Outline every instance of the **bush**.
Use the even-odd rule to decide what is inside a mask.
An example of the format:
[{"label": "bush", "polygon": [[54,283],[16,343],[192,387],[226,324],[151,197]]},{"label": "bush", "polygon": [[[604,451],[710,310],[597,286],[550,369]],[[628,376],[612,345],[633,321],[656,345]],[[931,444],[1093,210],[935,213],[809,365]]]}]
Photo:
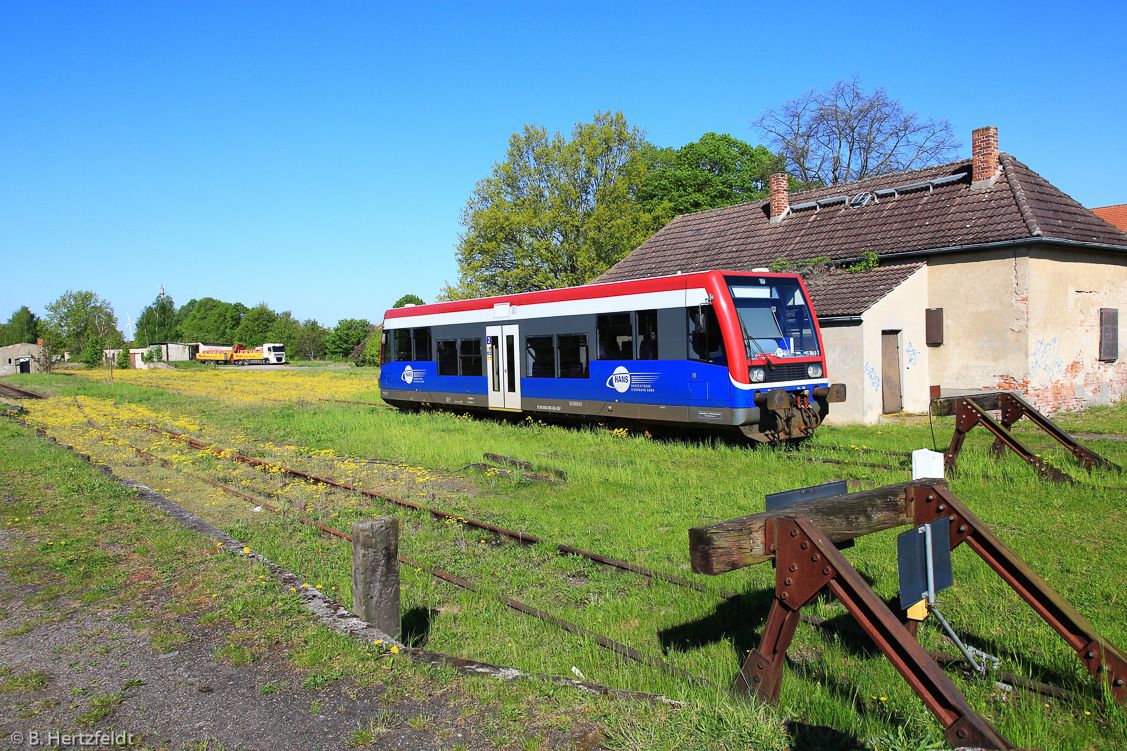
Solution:
[{"label": "bush", "polygon": [[127,369],[131,367],[131,360],[129,351],[124,346],[120,351],[117,357],[117,367],[120,369]]}]

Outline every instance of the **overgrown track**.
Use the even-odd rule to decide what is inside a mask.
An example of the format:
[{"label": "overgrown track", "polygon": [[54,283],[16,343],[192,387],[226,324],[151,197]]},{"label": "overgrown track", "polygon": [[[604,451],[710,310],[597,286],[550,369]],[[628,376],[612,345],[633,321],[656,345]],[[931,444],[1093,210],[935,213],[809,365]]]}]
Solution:
[{"label": "overgrown track", "polygon": [[[708,681],[684,670],[537,608],[501,594],[485,592],[510,608],[554,625],[565,631],[590,639],[601,647],[640,663],[687,679],[701,685],[709,685]],[[75,404],[86,420],[89,426],[117,444],[126,446],[147,462],[159,464],[184,476],[249,502],[304,523],[343,540],[352,541],[351,535],[303,517],[294,516],[285,510],[239,491],[177,467],[167,460],[135,446],[106,430],[92,419],[76,399]],[[485,591],[475,583],[400,555],[398,559],[406,565],[423,570],[437,579],[471,591]],[[368,495],[402,504],[444,518],[456,519],[464,523],[470,521],[387,496],[367,492]],[[348,485],[283,467],[284,472],[340,488],[363,492]],[[533,538],[479,522],[473,522],[476,527],[518,535],[517,541],[526,544]],[[614,567],[641,572],[646,570],[626,563],[599,556],[604,565],[620,564]],[[231,454],[239,461],[249,462],[258,466],[281,466],[236,454]],[[695,583],[650,571],[651,577],[664,577],[691,585]],[[146,426],[136,426],[183,438],[183,435]],[[579,555],[596,556],[585,551],[561,546]],[[213,446],[202,444],[193,448],[217,449]]]},{"label": "overgrown track", "polygon": [[[226,451],[183,434],[145,424],[131,423],[132,427],[170,436],[197,450],[218,453],[235,461],[262,468],[271,468],[289,475],[406,507],[443,519],[490,532],[526,545],[545,542],[537,537],[438,510],[275,463]],[[520,602],[504,596],[486,592],[510,607],[589,638],[604,647],[629,658],[701,683],[706,682],[687,672]],[[728,599],[739,598],[740,594],[710,588],[699,583],[564,545],[555,545],[560,554],[581,556],[598,564],[664,581]],[[342,539],[352,539],[347,534],[272,505],[260,499],[174,466],[165,460],[130,444],[129,448],[148,462],[156,462],[183,475],[246,501],[290,517]],[[997,670],[994,677],[1005,683],[1055,697],[1083,701],[1093,701],[1088,697],[1079,696],[1061,688]],[[478,590],[474,584],[433,568],[401,557],[404,564],[423,569],[436,578],[469,589]],[[821,629],[855,634],[859,638],[865,638],[862,632],[804,614],[802,620]],[[955,666],[966,665],[961,659],[932,651],[932,656],[942,665]],[[870,449],[839,447],[843,451],[875,453],[908,457],[908,452],[881,452]],[[87,416],[89,425],[120,445],[127,443],[122,438],[103,430]],[[27,398],[46,398],[32,392],[24,392],[32,395]],[[829,463],[849,464],[854,462],[835,460]],[[875,465],[897,469],[904,469],[890,465]],[[861,466],[874,466],[867,463],[855,462]]]},{"label": "overgrown track", "polygon": [[48,397],[42,394],[23,389],[7,384],[0,384],[0,396],[21,400],[26,399],[36,400],[47,399]]}]

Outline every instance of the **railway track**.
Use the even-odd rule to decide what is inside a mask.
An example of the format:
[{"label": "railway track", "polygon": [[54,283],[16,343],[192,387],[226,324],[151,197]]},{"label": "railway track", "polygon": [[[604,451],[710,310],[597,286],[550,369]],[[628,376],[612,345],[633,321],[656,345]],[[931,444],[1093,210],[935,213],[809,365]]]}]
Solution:
[{"label": "railway track", "polygon": [[[290,476],[303,478],[326,486],[354,492],[373,499],[389,502],[446,520],[450,520],[528,545],[546,542],[538,537],[439,510],[276,463],[245,456],[195,439],[188,435],[144,424],[132,423],[133,427],[175,438],[197,450],[223,453],[235,461],[260,468],[274,468]],[[503,595],[488,593],[514,609],[592,639],[602,646],[631,659],[701,682],[700,678],[660,660],[636,652],[630,648]],[[580,556],[601,565],[664,581],[728,600],[742,597],[739,593],[716,589],[692,581],[565,545],[555,545],[560,554]],[[153,461],[247,502],[259,505],[342,539],[351,540],[350,536],[340,531],[272,505],[260,499],[174,466],[158,456],[130,444],[131,449],[148,461]],[[1007,684],[1057,698],[1082,701],[1093,701],[1090,697],[1080,696],[1060,687],[1003,671],[996,671],[993,676]],[[865,638],[863,632],[803,613],[802,620],[822,630]],[[403,559],[404,564],[423,569],[440,580],[477,591],[477,585],[420,563]],[[864,448],[830,447],[837,450],[894,456],[911,456],[908,452],[882,451]],[[942,665],[959,667],[966,664],[962,659],[932,651],[932,656]],[[831,460],[832,464],[855,464],[902,470],[903,466]],[[98,426],[87,416],[90,425],[120,444],[122,439]],[[18,389],[28,398],[47,398],[42,395]],[[824,459],[824,457],[799,457],[809,459]]]},{"label": "railway track", "polygon": [[40,400],[49,398],[46,395],[16,387],[9,384],[0,384],[0,396],[20,400]]},{"label": "railway track", "polygon": [[[424,563],[399,555],[400,562],[413,568],[420,569],[440,580],[470,591],[481,592],[494,598],[512,609],[556,626],[567,632],[590,639],[603,648],[639,663],[689,680],[700,685],[710,685],[708,681],[682,669],[540,609],[505,595],[489,591],[474,582],[448,573]],[[177,466],[161,457],[135,446],[97,424],[76,400],[76,405],[85,418],[88,425],[118,446],[125,445],[148,463],[158,463],[165,468],[251,503],[315,528],[340,539],[351,542],[351,535],[304,517],[299,516],[235,489],[202,477]],[[578,555],[594,555],[572,548],[568,548]],[[531,536],[524,536],[521,542],[527,541]],[[416,506],[417,510],[434,511]],[[629,566],[623,562],[613,562]],[[614,559],[602,559],[609,562]],[[75,447],[67,447],[77,451]]]}]

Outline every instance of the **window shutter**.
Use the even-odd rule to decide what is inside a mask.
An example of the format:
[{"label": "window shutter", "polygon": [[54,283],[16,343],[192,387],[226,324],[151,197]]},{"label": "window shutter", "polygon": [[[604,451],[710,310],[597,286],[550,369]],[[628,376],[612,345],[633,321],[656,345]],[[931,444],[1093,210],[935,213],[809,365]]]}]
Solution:
[{"label": "window shutter", "polygon": [[931,308],[925,310],[925,340],[927,346],[941,346],[944,341],[944,323],[943,308]]},{"label": "window shutter", "polygon": [[1118,309],[1102,308],[1100,312],[1100,360],[1106,362],[1115,362],[1118,358]]}]

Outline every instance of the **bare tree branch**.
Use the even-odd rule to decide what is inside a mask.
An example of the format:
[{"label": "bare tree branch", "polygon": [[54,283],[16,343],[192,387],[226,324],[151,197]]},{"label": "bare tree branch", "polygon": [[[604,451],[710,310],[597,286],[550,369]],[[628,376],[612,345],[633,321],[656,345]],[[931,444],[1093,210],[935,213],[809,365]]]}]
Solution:
[{"label": "bare tree branch", "polygon": [[859,77],[840,79],[824,91],[812,89],[763,113],[752,125],[764,133],[773,146],[786,160],[788,170],[797,180],[810,186],[833,185],[874,176],[937,164],[949,159],[961,145],[955,137],[952,125],[947,119],[922,118],[914,112],[909,112],[881,86],[870,94],[861,87]]}]

